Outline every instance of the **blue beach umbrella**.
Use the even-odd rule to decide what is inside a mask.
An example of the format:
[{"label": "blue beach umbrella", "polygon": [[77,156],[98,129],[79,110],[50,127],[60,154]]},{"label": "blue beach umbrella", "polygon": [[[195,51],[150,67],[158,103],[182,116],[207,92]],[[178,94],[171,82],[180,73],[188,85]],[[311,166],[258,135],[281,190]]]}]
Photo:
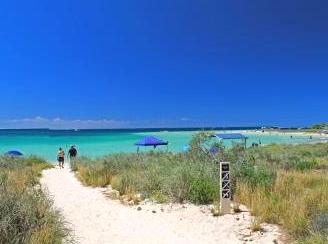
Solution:
[{"label": "blue beach umbrella", "polygon": [[3,155],[10,157],[17,157],[24,156],[22,155],[24,154],[19,151],[16,150],[12,150],[7,152]]}]

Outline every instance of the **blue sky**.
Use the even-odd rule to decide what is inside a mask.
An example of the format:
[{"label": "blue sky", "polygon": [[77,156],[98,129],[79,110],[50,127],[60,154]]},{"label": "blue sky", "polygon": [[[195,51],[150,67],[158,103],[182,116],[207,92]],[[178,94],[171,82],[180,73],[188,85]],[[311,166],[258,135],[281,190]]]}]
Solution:
[{"label": "blue sky", "polygon": [[0,6],[0,84],[1,95],[0,128],[35,127],[79,127],[83,128],[134,127],[274,125],[289,126],[301,126],[328,120],[327,106],[328,102],[328,28],[327,1],[282,0],[270,1],[171,0],[145,1],[71,0],[41,1],[32,0],[28,1],[1,1]]}]

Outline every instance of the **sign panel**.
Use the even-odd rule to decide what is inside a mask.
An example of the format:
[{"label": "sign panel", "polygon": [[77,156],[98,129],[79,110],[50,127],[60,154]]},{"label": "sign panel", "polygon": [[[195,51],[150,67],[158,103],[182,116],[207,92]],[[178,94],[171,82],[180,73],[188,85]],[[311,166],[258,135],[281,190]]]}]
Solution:
[{"label": "sign panel", "polygon": [[222,214],[225,214],[230,213],[231,190],[230,177],[230,163],[228,162],[220,162],[220,209]]}]

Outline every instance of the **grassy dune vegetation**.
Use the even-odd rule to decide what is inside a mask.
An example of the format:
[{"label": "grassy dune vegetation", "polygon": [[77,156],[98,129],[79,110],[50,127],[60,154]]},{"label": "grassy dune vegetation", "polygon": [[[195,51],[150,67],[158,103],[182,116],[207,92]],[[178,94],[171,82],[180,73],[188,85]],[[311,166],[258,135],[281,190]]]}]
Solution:
[{"label": "grassy dune vegetation", "polygon": [[34,243],[62,243],[62,239],[68,236],[68,230],[64,228],[63,222],[58,213],[52,210],[52,204],[42,192],[38,183],[38,179],[43,169],[50,167],[46,162],[40,159],[33,157],[25,159],[21,158],[14,158],[0,157],[0,243]]},{"label": "grassy dune vegetation", "polygon": [[[77,171],[77,175],[84,184],[92,186],[105,186],[109,184],[123,195],[133,195],[140,192],[143,197],[151,198],[159,202],[174,201],[179,202],[188,201],[198,204],[207,204],[217,201],[219,197],[218,181],[219,177],[217,161],[226,160],[232,163],[234,200],[247,205],[256,216],[258,223],[267,222],[281,225],[291,237],[301,243],[328,243],[328,144],[286,145],[270,145],[257,148],[250,148],[246,150],[237,145],[230,149],[224,150],[222,146],[210,140],[207,133],[201,133],[194,136],[190,144],[190,151],[178,154],[154,152],[139,154],[116,154],[95,160],[84,158],[77,159],[72,165],[73,170]],[[204,148],[209,148],[214,144],[220,148],[220,152],[213,161]]]},{"label": "grassy dune vegetation", "polygon": [[247,164],[253,165],[257,172],[259,167],[263,167],[268,171],[272,172],[271,183],[268,184],[260,178],[254,180],[251,172],[238,179],[235,200],[246,204],[257,218],[257,222],[267,222],[281,225],[293,237],[300,243],[328,243],[328,144],[316,144],[314,145],[271,145],[261,148],[248,150],[247,155],[248,159]]},{"label": "grassy dune vegetation", "polygon": [[198,137],[193,140],[194,145],[192,150],[185,154],[177,154],[162,152],[158,152],[127,154],[115,154],[100,159],[94,160],[86,158],[81,158],[72,163],[72,169],[78,171],[78,175],[80,179],[84,184],[92,186],[104,186],[111,184],[113,188],[118,190],[123,195],[129,195],[133,196],[137,193],[141,193],[143,197],[151,198],[160,202],[172,201],[181,202],[188,200],[194,203],[205,204],[217,199],[219,194],[218,189],[219,181],[217,167],[216,163],[210,158],[204,156],[203,152],[199,151],[197,144],[202,143],[203,138]]}]

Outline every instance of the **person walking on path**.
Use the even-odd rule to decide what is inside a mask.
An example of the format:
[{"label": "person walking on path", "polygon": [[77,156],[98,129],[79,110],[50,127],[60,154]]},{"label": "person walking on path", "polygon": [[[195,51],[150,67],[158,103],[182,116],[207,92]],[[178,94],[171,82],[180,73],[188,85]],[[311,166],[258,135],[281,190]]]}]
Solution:
[{"label": "person walking on path", "polygon": [[68,156],[70,159],[70,161],[75,159],[77,155],[77,148],[76,150],[75,146],[72,145],[68,152]]},{"label": "person walking on path", "polygon": [[61,148],[59,148],[59,150],[57,154],[57,159],[59,163],[59,168],[64,168],[65,153],[63,149]]}]

